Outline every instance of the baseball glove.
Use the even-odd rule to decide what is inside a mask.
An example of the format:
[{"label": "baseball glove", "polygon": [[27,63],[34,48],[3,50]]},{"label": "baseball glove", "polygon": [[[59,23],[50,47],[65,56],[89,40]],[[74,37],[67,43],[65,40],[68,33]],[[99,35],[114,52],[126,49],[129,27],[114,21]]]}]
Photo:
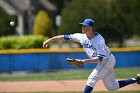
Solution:
[{"label": "baseball glove", "polygon": [[67,63],[70,65],[78,67],[83,67],[84,65],[84,63],[79,59],[66,58]]}]

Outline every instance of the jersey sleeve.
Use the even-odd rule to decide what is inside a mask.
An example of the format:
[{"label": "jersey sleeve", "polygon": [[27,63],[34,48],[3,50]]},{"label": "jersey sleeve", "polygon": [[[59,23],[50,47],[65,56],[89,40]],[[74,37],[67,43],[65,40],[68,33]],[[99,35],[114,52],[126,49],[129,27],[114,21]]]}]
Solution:
[{"label": "jersey sleeve", "polygon": [[80,42],[81,36],[81,34],[79,33],[74,33],[76,34],[64,35],[64,39],[67,40],[72,40],[78,42]]}]

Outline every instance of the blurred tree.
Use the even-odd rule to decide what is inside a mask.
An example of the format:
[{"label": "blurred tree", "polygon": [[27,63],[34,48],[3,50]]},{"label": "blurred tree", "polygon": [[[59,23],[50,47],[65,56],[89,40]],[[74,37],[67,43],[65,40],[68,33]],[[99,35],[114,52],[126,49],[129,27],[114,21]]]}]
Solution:
[{"label": "blurred tree", "polygon": [[[122,47],[125,39],[128,38],[133,37],[131,36],[136,35],[140,36],[140,30],[139,32],[140,26],[137,25],[140,23],[140,17],[139,19],[140,11],[140,5],[139,7],[140,1],[138,0],[112,0],[113,2],[111,6],[112,6],[111,9],[111,14],[109,15],[112,15],[109,20],[110,20],[111,25],[115,26],[111,29],[114,31],[118,31],[115,33],[117,33],[115,37],[113,38],[117,38],[115,39],[119,42],[119,46]],[[118,41],[117,39],[118,36]]]},{"label": "blurred tree", "polygon": [[62,23],[59,29],[59,34],[68,34],[72,33],[81,32],[80,27],[81,26],[77,24],[81,22],[86,18],[91,18],[95,20],[96,22],[96,30],[104,36],[107,42],[117,42],[119,43],[119,47],[122,47],[124,42],[125,38],[128,38],[134,34],[139,35],[138,33],[140,33],[138,30],[139,28],[138,24],[140,23],[138,20],[139,20],[139,8],[140,6],[138,5],[140,1],[138,0],[123,0],[125,1],[119,0],[80,0],[80,3],[79,0],[74,0],[63,10],[62,15]]},{"label": "blurred tree", "polygon": [[50,0],[50,2],[52,2],[57,8],[57,13],[56,11],[57,15],[60,15],[63,9],[68,3],[72,1],[73,0]]},{"label": "blurred tree", "polygon": [[45,12],[47,11],[41,10],[40,10],[36,16],[33,26],[33,34],[45,35],[50,37],[52,32],[51,33],[52,29],[52,23],[47,13]]},{"label": "blurred tree", "polygon": [[109,22],[108,17],[109,13],[107,11],[109,10],[110,6],[107,1],[109,0],[82,0],[80,2],[77,0],[73,0],[73,2],[68,5],[64,10],[62,13],[62,24],[59,29],[59,33],[62,34],[68,34],[77,32],[81,32],[81,31],[80,25],[77,24],[81,22],[86,18],[91,18],[95,20],[97,25],[96,28],[99,32],[101,32],[105,33],[106,28]]},{"label": "blurred tree", "polygon": [[57,14],[60,15],[62,10],[63,10],[64,6],[64,0],[49,0],[57,7],[58,11],[57,9]]},{"label": "blurred tree", "polygon": [[14,21],[15,19],[16,18],[9,15],[1,8],[0,9],[0,36],[4,36],[13,35],[16,33],[15,28],[15,26],[12,27],[9,25],[10,21]]}]

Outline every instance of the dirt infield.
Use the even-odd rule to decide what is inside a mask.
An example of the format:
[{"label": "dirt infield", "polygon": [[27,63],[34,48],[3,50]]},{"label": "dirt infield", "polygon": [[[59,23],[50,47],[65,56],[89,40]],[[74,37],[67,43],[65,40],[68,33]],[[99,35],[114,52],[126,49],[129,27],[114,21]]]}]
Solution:
[{"label": "dirt infield", "polygon": [[[59,92],[66,91],[74,91],[72,92],[76,91],[74,92],[79,91],[83,91],[84,87],[86,83],[86,80],[63,80],[65,81],[61,80],[55,80],[53,81],[34,81],[18,82],[0,82],[0,93],[11,92],[34,92],[39,91],[37,92],[48,91],[52,91],[56,92],[55,91]],[[94,89],[94,91],[107,91],[102,81],[99,81],[96,85]],[[140,85],[135,84],[131,84],[133,85],[130,85],[119,90],[140,90]]]}]

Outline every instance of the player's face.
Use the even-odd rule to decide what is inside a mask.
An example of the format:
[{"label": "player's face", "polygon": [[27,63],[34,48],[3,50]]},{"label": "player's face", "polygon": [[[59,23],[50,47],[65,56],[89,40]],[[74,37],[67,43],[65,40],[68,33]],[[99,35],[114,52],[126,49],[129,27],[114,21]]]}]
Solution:
[{"label": "player's face", "polygon": [[87,26],[82,26],[82,33],[88,33],[92,32],[93,27]]}]

